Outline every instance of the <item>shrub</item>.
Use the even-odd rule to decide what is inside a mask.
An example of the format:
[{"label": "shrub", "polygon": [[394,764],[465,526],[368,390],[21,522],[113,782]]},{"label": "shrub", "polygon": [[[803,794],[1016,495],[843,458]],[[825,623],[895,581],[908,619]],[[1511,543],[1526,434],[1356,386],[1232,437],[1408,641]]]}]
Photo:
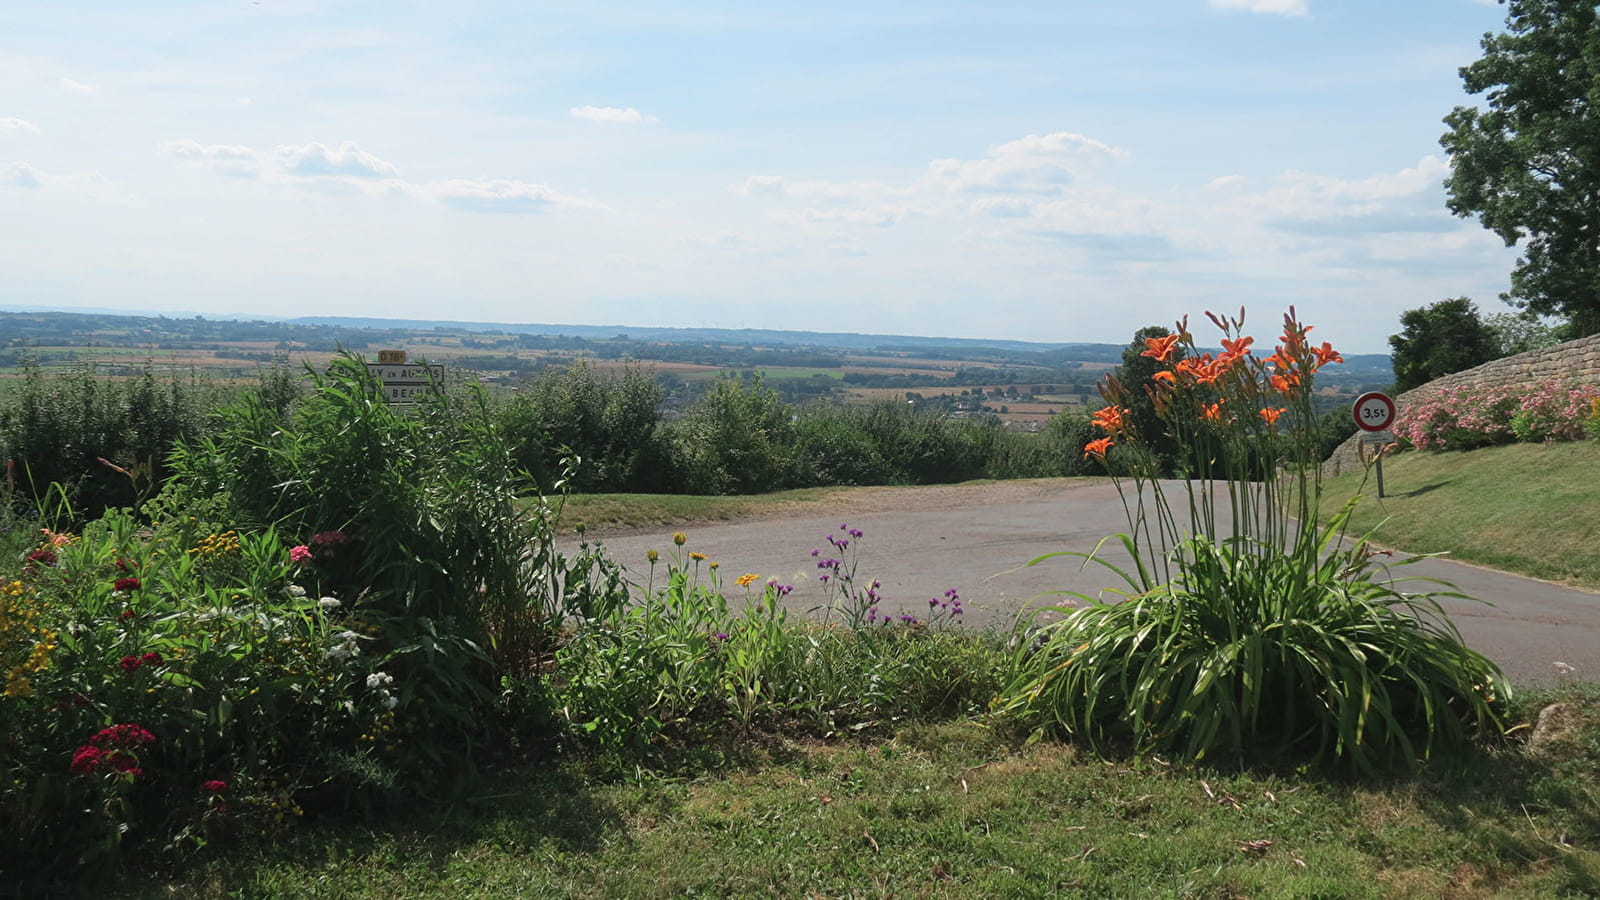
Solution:
[{"label": "shrub", "polygon": [[1590,401],[1600,393],[1596,388],[1566,384],[1549,379],[1531,384],[1485,388],[1467,384],[1419,390],[1397,417],[1395,431],[1400,438],[1417,449],[1461,450],[1517,441],[1575,440],[1582,436],[1582,422]]},{"label": "shrub", "polygon": [[[1146,354],[1164,366],[1152,379],[1165,430],[1201,468],[1176,489],[1157,480],[1160,468],[1142,451],[1144,437],[1130,419],[1126,388],[1112,377],[1101,388],[1109,405],[1094,416],[1106,435],[1086,445],[1085,454],[1107,460],[1115,474],[1132,474],[1132,491],[1124,495],[1131,530],[1119,538],[1133,558],[1120,603],[1082,595],[1082,607],[1056,607],[1059,617],[1020,638],[999,707],[1043,728],[1080,736],[1094,744],[1127,737],[1137,749],[1197,757],[1279,751],[1337,760],[1365,769],[1396,759],[1407,764],[1463,737],[1471,726],[1493,727],[1508,690],[1496,666],[1467,648],[1430,593],[1406,594],[1377,567],[1367,542],[1344,543],[1348,508],[1319,532],[1316,511],[1320,502],[1319,437],[1312,400],[1314,372],[1340,356],[1327,344],[1313,348],[1291,308],[1277,352],[1265,360],[1253,356],[1240,319],[1211,318],[1223,330],[1222,355],[1198,354],[1184,321],[1173,335],[1149,339]],[[1258,459],[1282,467],[1278,477],[1251,480]],[[1215,455],[1192,453],[1203,441],[1222,450]]]},{"label": "shrub", "polygon": [[765,386],[758,375],[746,381],[730,376],[719,378],[681,418],[671,423],[668,432],[674,458],[681,470],[686,492],[710,494],[757,493],[782,489],[796,485],[801,471],[791,414],[775,392]]},{"label": "shrub", "polygon": [[579,362],[563,370],[540,373],[496,412],[497,424],[511,443],[515,462],[534,476],[542,490],[551,491],[563,474],[562,458],[574,455],[583,461],[566,487],[577,492],[631,491],[660,491],[670,486],[670,473],[658,430],[664,389],[644,372],[631,366],[618,375],[607,375]]},{"label": "shrub", "polygon": [[206,430],[208,412],[227,390],[193,375],[158,378],[149,368],[135,378],[109,379],[86,367],[59,374],[48,374],[35,365],[0,400],[0,458],[8,459],[8,472],[15,489],[12,501],[31,511],[51,498],[51,485],[59,485],[78,524],[98,516],[103,510],[129,505],[155,491],[168,474],[164,459],[177,440],[194,440]]},{"label": "shrub", "polygon": [[0,630],[21,661],[10,659],[0,711],[0,807],[10,830],[0,857],[0,871],[46,875],[54,865],[73,866],[111,854],[124,839],[148,846],[192,847],[218,835],[277,829],[303,805],[326,799],[331,787],[359,788],[383,777],[407,725],[394,708],[414,686],[387,682],[380,692],[370,680],[379,662],[366,650],[374,641],[357,602],[323,599],[298,584],[276,533],[213,532],[186,517],[167,519],[151,532],[122,511],[89,524],[81,535],[49,533],[0,584]]}]

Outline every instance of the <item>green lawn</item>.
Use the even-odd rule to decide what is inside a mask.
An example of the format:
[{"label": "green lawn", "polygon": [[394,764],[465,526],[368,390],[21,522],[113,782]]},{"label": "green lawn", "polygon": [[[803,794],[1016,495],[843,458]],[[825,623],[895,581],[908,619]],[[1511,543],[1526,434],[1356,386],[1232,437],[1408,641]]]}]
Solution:
[{"label": "green lawn", "polygon": [[1406,452],[1384,461],[1386,497],[1378,500],[1375,483],[1354,472],[1325,482],[1324,514],[1336,509],[1338,503],[1360,490],[1364,498],[1355,513],[1354,526],[1359,533],[1377,526],[1376,541],[1414,553],[1448,552],[1452,558],[1536,577],[1600,589],[1600,443],[1586,441],[1554,444],[1517,444],[1465,452]]},{"label": "green lawn", "polygon": [[679,525],[708,521],[724,521],[753,515],[772,514],[822,500],[830,495],[850,488],[827,487],[802,489],[747,496],[721,496],[654,494],[593,494],[571,495],[567,499],[558,523],[560,530],[566,531],[579,525],[598,531]]},{"label": "green lawn", "polygon": [[1594,774],[1600,755],[1597,695],[1570,697],[1590,707],[1588,730],[1540,756],[1515,743],[1432,765],[1420,776],[1361,781],[1285,772],[1172,768],[1158,761],[1096,760],[1060,743],[1017,744],[980,722],[908,727],[889,740],[791,746],[766,742],[709,770],[599,778],[572,762],[508,772],[490,798],[377,826],[321,826],[203,865],[170,884],[158,879],[122,883],[127,896],[351,898],[476,897],[858,896],[863,897],[1590,897],[1600,891],[1600,808]]}]

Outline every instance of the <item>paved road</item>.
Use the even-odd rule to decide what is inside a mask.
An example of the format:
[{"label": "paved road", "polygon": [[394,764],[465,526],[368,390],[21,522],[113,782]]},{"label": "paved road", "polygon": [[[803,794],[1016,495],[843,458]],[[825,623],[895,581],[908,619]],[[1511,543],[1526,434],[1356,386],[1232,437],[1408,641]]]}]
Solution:
[{"label": "paved road", "polygon": [[[1051,591],[1075,591],[1093,595],[1120,584],[1112,572],[1065,556],[1028,567],[1028,560],[1062,550],[1089,552],[1105,536],[1126,530],[1123,508],[1111,483],[1083,480],[1056,480],[847,494],[842,499],[772,517],[688,527],[687,551],[699,551],[718,563],[725,584],[747,571],[796,586],[787,603],[797,613],[817,608],[823,595],[811,549],[833,554],[825,539],[846,524],[865,533],[858,543],[858,581],[880,580],[887,612],[924,615],[928,599],[952,588],[960,592],[969,625],[1008,624],[1025,609],[1054,602]],[[1470,645],[1494,659],[1517,685],[1556,683],[1556,661],[1577,667],[1575,677],[1600,681],[1600,595],[1443,560],[1427,560],[1395,572],[1449,580],[1463,593],[1487,602],[1448,600],[1443,603]],[[645,570],[647,549],[674,550],[668,530],[603,536],[613,556],[638,574]],[[1129,556],[1108,543],[1106,560],[1126,566]]]}]

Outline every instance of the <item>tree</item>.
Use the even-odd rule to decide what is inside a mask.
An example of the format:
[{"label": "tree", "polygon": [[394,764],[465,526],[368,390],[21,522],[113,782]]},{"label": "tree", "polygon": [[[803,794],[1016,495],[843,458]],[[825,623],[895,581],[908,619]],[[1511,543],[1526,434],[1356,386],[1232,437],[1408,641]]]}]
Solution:
[{"label": "tree", "polygon": [[1472,301],[1464,296],[1437,302],[1428,306],[1403,312],[1401,318],[1402,332],[1389,338],[1397,391],[1406,391],[1448,374],[1466,369],[1498,357],[1498,341],[1495,332],[1482,322]]},{"label": "tree", "polygon": [[1524,311],[1491,314],[1484,317],[1484,324],[1495,334],[1497,342],[1497,355],[1502,357],[1555,345],[1568,339],[1567,334],[1570,329],[1564,325],[1554,325],[1536,315]]},{"label": "tree", "polygon": [[1176,442],[1167,432],[1166,425],[1157,414],[1148,389],[1153,383],[1154,374],[1166,366],[1151,357],[1142,355],[1147,348],[1146,340],[1171,336],[1171,330],[1161,326],[1148,326],[1138,330],[1129,345],[1122,350],[1122,363],[1115,371],[1116,377],[1128,388],[1130,419],[1135,431],[1142,437],[1144,444],[1160,459],[1163,470],[1169,470],[1174,466],[1178,447]]},{"label": "tree", "polygon": [[1531,312],[1566,317],[1577,337],[1600,332],[1600,15],[1593,0],[1510,0],[1506,33],[1483,37],[1484,57],[1459,71],[1468,94],[1486,93],[1487,109],[1457,107],[1443,120],[1451,128],[1440,140],[1452,157],[1453,170],[1446,182],[1449,209],[1461,218],[1475,215],[1510,246],[1522,244],[1506,301]]}]

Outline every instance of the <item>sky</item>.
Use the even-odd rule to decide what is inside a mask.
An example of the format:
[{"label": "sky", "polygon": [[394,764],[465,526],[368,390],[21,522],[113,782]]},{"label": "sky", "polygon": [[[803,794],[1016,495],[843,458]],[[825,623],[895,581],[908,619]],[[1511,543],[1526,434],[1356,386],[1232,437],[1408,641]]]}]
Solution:
[{"label": "sky", "polygon": [[1457,69],[1478,58],[1483,33],[1503,30],[1505,7],[1474,0],[1168,0],[1002,2],[596,3],[267,0],[7,0],[0,12],[0,308],[108,309],[253,316],[344,315],[502,322],[790,329],[1035,340],[1126,342],[1139,327],[1246,306],[1248,330],[1269,333],[1288,305],[1346,352],[1385,352],[1401,311],[1463,294],[1496,313],[1516,254],[1475,221],[1447,211],[1442,116],[1477,99],[1463,93]]}]

